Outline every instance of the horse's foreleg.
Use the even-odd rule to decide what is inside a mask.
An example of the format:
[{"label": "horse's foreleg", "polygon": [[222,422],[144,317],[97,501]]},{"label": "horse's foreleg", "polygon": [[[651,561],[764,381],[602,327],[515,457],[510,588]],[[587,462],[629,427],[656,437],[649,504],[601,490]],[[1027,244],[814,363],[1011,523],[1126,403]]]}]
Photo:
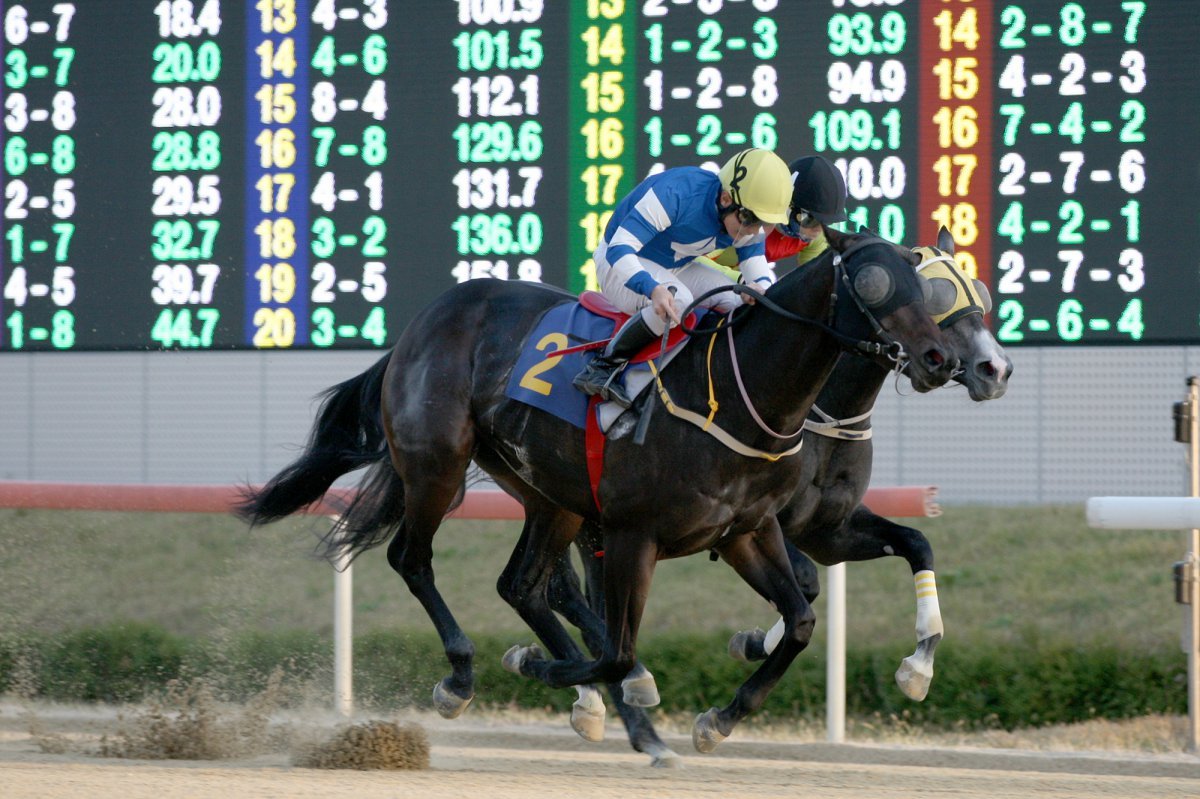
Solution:
[{"label": "horse's foreleg", "polygon": [[809,643],[815,624],[815,617],[797,582],[788,557],[778,523],[772,518],[767,528],[755,533],[735,537],[718,549],[719,553],[752,588],[775,604],[785,621],[785,631],[775,648],[753,674],[738,689],[732,702],[723,709],[712,708],[699,716],[693,730],[693,742],[698,751],[710,752],[731,733],[736,724],[760,707],[795,658]]},{"label": "horse's foreleg", "polygon": [[873,559],[886,556],[902,557],[908,562],[913,573],[916,597],[916,651],[903,660],[895,675],[897,683],[904,695],[919,702],[927,696],[933,674],[934,652],[944,633],[937,594],[933,552],[928,540],[919,530],[894,523],[873,513],[860,505],[852,514],[848,524],[835,535],[807,536],[803,543],[805,551],[824,564]]},{"label": "horse's foreleg", "polygon": [[[764,632],[761,628],[739,631],[732,636],[728,643],[728,653],[735,659],[747,662],[761,661],[774,649],[784,631],[784,622],[781,617],[769,630]],[[803,594],[810,605],[818,598],[820,591],[819,574],[815,563],[788,540],[784,541],[792,567]]]}]

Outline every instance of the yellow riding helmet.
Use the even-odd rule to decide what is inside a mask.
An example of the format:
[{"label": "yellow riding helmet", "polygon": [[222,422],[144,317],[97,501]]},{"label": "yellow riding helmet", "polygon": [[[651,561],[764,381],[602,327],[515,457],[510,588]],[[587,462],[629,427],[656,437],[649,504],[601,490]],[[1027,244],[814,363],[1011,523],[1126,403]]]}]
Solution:
[{"label": "yellow riding helmet", "polygon": [[786,163],[772,151],[754,148],[741,151],[727,161],[718,174],[723,189],[731,194],[734,204],[751,212],[765,224],[787,224],[792,194],[791,174]]}]

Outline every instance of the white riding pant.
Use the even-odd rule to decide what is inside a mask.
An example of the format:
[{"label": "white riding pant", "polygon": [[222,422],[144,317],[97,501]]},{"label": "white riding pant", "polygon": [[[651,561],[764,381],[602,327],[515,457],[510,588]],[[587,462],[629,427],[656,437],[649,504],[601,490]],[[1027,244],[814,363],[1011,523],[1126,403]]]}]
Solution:
[{"label": "white riding pant", "polygon": [[[727,275],[698,261],[694,261],[679,269],[668,269],[646,259],[638,257],[639,263],[657,282],[676,289],[674,301],[676,311],[680,316],[696,297],[718,287],[733,285]],[[606,258],[606,244],[601,242],[594,254],[598,283],[603,294],[611,303],[623,312],[632,315],[640,312],[649,328],[660,336],[665,331],[667,323],[655,313],[649,298],[623,285]],[[743,304],[742,294],[730,291],[719,293],[705,300],[701,306],[726,313]]]}]

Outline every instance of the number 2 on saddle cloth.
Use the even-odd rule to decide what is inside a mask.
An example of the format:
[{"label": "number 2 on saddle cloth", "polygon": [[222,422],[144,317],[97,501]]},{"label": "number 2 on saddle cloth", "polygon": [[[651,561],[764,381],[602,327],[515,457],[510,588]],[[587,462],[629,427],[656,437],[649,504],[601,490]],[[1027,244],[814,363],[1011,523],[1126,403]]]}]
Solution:
[{"label": "number 2 on saddle cloth", "polygon": [[[587,396],[572,386],[572,380],[603,348],[629,316],[619,311],[597,292],[585,291],[580,296],[580,301],[558,305],[546,312],[526,338],[505,391],[506,397],[538,408],[585,430],[589,473],[594,497],[599,483],[603,455],[604,433],[623,408],[606,409],[598,396]],[[662,342],[654,342],[637,354],[618,378],[637,393],[652,380],[647,362],[660,356]],[[667,343],[667,361],[687,338],[681,327],[671,329]],[[688,327],[694,327],[698,318],[693,312],[686,321]]]}]

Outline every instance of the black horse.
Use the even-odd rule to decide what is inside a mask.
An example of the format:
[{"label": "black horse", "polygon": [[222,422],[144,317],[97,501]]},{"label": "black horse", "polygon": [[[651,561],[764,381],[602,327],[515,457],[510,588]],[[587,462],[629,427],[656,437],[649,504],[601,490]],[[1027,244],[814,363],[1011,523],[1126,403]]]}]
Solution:
[{"label": "black horse", "polygon": [[[873,456],[869,416],[890,371],[873,360],[843,353],[819,395],[805,427],[799,486],[777,515],[796,576],[809,603],[819,595],[818,573],[811,557],[824,565],[894,556],[906,559],[918,584],[917,650],[904,660],[895,677],[906,696],[919,701],[926,697],[932,675],[934,650],[942,635],[942,624],[936,600],[933,551],[926,537],[917,529],[897,524],[870,511],[862,502],[870,482]],[[936,248],[917,248],[923,259],[917,269],[933,275],[939,301],[928,305],[942,329],[947,351],[963,365],[954,378],[965,386],[971,399],[979,402],[1004,396],[1013,364],[983,322],[983,314],[990,310],[986,289],[972,281],[953,259],[954,242],[947,230],[940,229]],[[556,608],[573,621],[581,616],[575,605],[584,600],[602,614],[602,561],[594,555],[603,548],[601,530],[590,520],[584,523],[576,542],[581,551],[587,589],[587,600],[579,598],[577,581],[566,562],[550,592]],[[670,765],[675,754],[659,739],[646,712],[622,702],[620,690],[610,690],[614,706],[626,725],[633,748],[651,756],[654,765]],[[729,643],[730,654],[741,660],[762,660],[772,649],[785,624],[782,619],[768,634],[760,629],[737,633]],[[605,715],[599,697],[582,694],[571,719],[578,732],[594,731]],[[584,638],[592,647],[599,638],[593,629]],[[600,721],[575,720],[586,711]]]},{"label": "black horse", "polygon": [[[763,434],[742,404],[731,369],[727,339],[718,335],[710,362],[706,346],[687,346],[661,374],[661,390],[682,405],[697,402],[709,375],[716,398],[733,411],[718,423],[756,457],[738,453],[687,421],[664,416],[648,428],[640,446],[629,435],[608,441],[604,471],[595,498],[588,478],[583,432],[556,417],[504,396],[522,341],[546,311],[573,298],[539,285],[483,280],[461,284],[442,295],[413,319],[390,354],[360,375],[329,390],[304,454],[258,491],[249,491],[239,513],[254,525],[286,516],[319,499],[338,476],[370,464],[363,487],[326,539],[327,552],[355,554],[391,539],[388,560],[422,604],[439,632],[453,673],[435,686],[434,703],[444,716],[456,716],[473,697],[472,646],[434,586],[431,541],[446,512],[458,500],[471,459],[524,504],[527,516],[521,539],[501,580],[501,592],[521,599],[517,610],[557,659],[547,660],[518,653],[513,667],[554,687],[623,680],[636,666],[636,636],[656,561],[713,549],[785,617],[787,632],[726,708],[703,713],[693,734],[699,748],[711,749],[762,702],[810,638],[815,619],[794,574],[775,515],[792,495],[801,476],[801,460],[785,454],[795,448]],[[830,252],[771,287],[764,302],[742,314],[732,339],[741,353],[741,379],[761,418],[776,429],[795,430],[800,426],[844,345],[893,357],[907,353],[909,379],[919,392],[943,385],[957,369],[923,303],[925,294],[911,253],[876,237],[828,232]],[[547,602],[547,583],[585,518],[597,522],[604,531],[605,642],[599,659],[587,662]],[[623,684],[625,702],[643,707],[658,701],[655,687],[635,674]]]}]

